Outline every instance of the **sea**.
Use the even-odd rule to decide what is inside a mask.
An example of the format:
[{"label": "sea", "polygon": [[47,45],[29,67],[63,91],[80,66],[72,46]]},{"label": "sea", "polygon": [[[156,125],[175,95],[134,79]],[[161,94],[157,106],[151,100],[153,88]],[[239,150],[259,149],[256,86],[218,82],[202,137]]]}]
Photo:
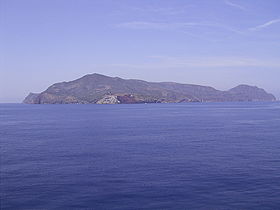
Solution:
[{"label": "sea", "polygon": [[56,105],[0,104],[0,120],[1,172],[0,180],[1,210],[10,210],[87,209],[107,210],[160,209],[208,209],[212,210],[227,209],[245,210],[252,209],[280,209],[280,102],[237,102],[235,103],[195,103],[163,104],[77,105],[79,104]]}]

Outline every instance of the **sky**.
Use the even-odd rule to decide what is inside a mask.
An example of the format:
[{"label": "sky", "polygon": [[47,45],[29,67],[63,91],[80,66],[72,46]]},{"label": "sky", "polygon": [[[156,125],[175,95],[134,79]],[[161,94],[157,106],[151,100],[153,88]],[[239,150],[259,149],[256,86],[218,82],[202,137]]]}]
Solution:
[{"label": "sky", "polygon": [[125,78],[141,79],[149,81],[171,81],[190,84],[197,84],[211,86],[220,90],[227,90],[240,84],[255,85],[264,89],[280,98],[280,0],[274,0],[0,0],[0,103],[21,102],[29,92],[42,92],[53,83],[74,80],[86,74],[97,73]]}]

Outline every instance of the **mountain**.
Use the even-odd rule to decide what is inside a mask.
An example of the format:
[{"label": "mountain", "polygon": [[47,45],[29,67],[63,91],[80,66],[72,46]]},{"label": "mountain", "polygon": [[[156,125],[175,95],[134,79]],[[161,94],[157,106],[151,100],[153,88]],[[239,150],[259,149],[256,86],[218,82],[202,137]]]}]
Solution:
[{"label": "mountain", "polygon": [[76,80],[68,82],[63,82],[54,84],[41,93],[37,94],[31,93],[24,99],[23,103],[34,104],[70,104],[74,103],[87,104],[92,103],[96,104],[141,103],[169,103],[192,102],[214,102],[237,101],[272,101],[276,100],[274,96],[257,87],[245,85],[240,85],[227,91],[223,91],[217,90],[211,87],[198,85],[182,84],[171,82],[147,82],[142,80],[128,79],[124,79],[116,77],[111,77],[95,73],[95,74],[86,75]]}]

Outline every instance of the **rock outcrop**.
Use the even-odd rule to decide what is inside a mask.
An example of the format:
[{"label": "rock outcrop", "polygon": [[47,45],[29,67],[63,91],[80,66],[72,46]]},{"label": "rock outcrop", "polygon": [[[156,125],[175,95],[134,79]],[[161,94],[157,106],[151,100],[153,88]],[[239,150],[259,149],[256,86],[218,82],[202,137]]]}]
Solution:
[{"label": "rock outcrop", "polygon": [[40,101],[37,101],[39,94],[33,93],[29,93],[29,95],[24,99],[23,103],[30,104],[36,104]]},{"label": "rock outcrop", "polygon": [[118,104],[121,102],[118,100],[118,96],[112,95],[106,95],[98,101],[95,103],[100,104]]}]

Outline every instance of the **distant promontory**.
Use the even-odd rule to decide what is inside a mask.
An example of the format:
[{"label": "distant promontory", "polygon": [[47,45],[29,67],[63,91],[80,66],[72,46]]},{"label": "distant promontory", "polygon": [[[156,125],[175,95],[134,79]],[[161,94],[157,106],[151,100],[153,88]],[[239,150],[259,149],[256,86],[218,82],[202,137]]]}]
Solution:
[{"label": "distant promontory", "polygon": [[95,73],[83,76],[83,77],[73,81],[57,83],[52,85],[40,94],[31,93],[24,99],[23,103],[32,104],[120,104],[143,103],[172,103],[195,102],[221,102],[244,101],[273,101],[277,99],[272,95],[268,93],[263,89],[254,86],[244,85],[240,85],[227,91],[223,91],[217,90],[211,87],[205,86],[186,84],[181,84],[173,82],[149,82],[141,80],[129,79],[124,79],[117,77],[110,77]]}]

